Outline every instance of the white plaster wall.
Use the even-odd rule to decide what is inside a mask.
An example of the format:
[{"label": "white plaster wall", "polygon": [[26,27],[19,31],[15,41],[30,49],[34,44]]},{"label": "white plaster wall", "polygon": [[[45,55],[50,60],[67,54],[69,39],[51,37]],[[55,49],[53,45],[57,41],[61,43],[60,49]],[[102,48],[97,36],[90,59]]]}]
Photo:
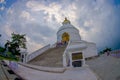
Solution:
[{"label": "white plaster wall", "polygon": [[[83,41],[79,41],[75,42],[69,41],[68,45],[64,53],[63,58],[63,66],[66,67],[67,67],[67,66],[69,63],[70,60],[70,64],[71,68],[72,66],[71,60],[72,62],[71,55],[72,53],[81,52],[83,53],[83,61],[82,59],[83,63],[83,67],[85,65],[84,52],[83,50],[87,49],[86,48],[86,43]],[[76,46],[75,47],[75,45],[76,45]]]},{"label": "white plaster wall", "polygon": [[[98,55],[96,45],[95,43],[88,42],[81,40],[82,41],[72,42],[70,41],[68,44],[68,45],[64,53],[64,55],[63,60],[64,58],[63,62],[64,60],[63,64],[65,67],[67,63],[68,65],[68,61],[70,58],[69,57],[69,53],[78,52],[82,52],[85,59],[86,58],[96,56]],[[76,45],[76,43],[77,43],[77,44]],[[83,46],[83,44],[84,44],[84,45]],[[74,46],[75,45],[77,46]],[[66,57],[65,58],[65,56],[66,56]],[[65,63],[65,61],[66,61],[66,62]],[[85,62],[84,63],[85,65]]]},{"label": "white plaster wall", "polygon": [[[84,55],[84,51],[80,49],[74,49],[74,50],[71,50],[71,49],[67,50],[67,52],[65,53],[65,55],[64,55],[65,57],[62,58],[66,60],[63,60],[64,62],[63,62],[63,66],[66,67],[69,64],[69,67],[72,67],[72,58],[71,55],[72,55],[72,53],[76,53],[76,52],[82,52],[83,55],[83,59],[82,59],[82,66],[84,66],[85,65],[85,57],[84,56],[86,56]],[[70,63],[69,63],[70,60]],[[66,62],[65,62],[66,61]]]},{"label": "white plaster wall", "polygon": [[65,28],[60,30],[59,32],[58,30],[57,37],[57,42],[61,42],[62,38],[62,34],[65,32],[67,32],[70,36],[70,41],[80,41],[81,39],[80,35],[79,34],[79,30],[77,30],[77,29],[73,27],[68,27],[70,28]]},{"label": "white plaster wall", "polygon": [[96,45],[93,43],[88,43],[87,41],[86,45],[87,43],[87,48],[83,50],[83,53],[85,58],[89,57],[96,56],[98,55]]}]

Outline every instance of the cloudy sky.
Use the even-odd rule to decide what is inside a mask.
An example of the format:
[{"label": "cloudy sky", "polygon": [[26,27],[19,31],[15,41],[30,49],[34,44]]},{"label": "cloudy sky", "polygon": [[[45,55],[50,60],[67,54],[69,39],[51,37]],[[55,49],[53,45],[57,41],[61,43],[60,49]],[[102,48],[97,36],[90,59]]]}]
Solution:
[{"label": "cloudy sky", "polygon": [[62,26],[61,22],[62,23],[65,17],[67,17],[75,27],[79,29],[82,39],[91,42],[95,42],[97,46],[98,50],[101,50],[105,48],[105,47],[109,47],[113,49],[120,49],[120,4],[120,0],[0,0],[0,34],[2,34],[1,38],[0,39],[0,45],[5,45],[3,44],[7,41],[5,40],[10,40],[10,37],[12,32],[22,34],[26,34],[28,51],[30,53],[37,49],[50,43],[52,44],[57,41],[56,40],[56,33],[58,29]]}]

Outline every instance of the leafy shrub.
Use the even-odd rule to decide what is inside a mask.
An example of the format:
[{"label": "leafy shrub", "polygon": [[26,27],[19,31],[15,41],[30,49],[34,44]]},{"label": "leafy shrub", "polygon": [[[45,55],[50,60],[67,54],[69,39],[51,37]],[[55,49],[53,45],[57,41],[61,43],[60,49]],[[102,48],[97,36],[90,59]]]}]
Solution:
[{"label": "leafy shrub", "polygon": [[0,47],[0,53],[5,51],[5,48]]}]

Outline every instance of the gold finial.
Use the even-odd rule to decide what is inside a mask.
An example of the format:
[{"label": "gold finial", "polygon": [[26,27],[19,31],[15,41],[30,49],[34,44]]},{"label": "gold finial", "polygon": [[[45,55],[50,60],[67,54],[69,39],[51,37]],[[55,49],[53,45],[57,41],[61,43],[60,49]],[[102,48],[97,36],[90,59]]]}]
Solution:
[{"label": "gold finial", "polygon": [[69,23],[70,25],[70,21],[65,17],[65,21],[64,19],[63,24],[65,24]]},{"label": "gold finial", "polygon": [[67,20],[67,17],[65,17],[65,20]]}]

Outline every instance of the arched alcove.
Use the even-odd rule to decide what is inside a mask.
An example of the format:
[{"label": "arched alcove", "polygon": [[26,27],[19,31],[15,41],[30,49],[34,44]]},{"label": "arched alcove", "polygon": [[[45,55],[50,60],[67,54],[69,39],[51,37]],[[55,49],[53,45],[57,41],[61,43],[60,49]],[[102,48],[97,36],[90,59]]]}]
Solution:
[{"label": "arched alcove", "polygon": [[66,32],[65,31],[62,35],[62,42],[68,42],[70,39],[70,37],[68,33]]}]

